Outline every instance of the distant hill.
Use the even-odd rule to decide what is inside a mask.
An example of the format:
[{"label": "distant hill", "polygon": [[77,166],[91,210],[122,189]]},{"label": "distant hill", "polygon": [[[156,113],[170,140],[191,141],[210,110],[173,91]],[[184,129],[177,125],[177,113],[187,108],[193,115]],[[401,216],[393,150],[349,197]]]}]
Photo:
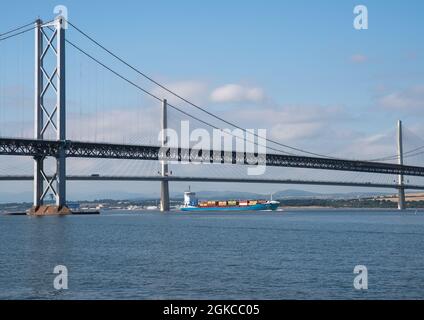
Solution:
[{"label": "distant hill", "polygon": [[273,194],[273,198],[277,199],[278,198],[303,198],[308,197],[308,198],[325,196],[323,195],[325,194],[311,192],[302,190],[292,189],[288,189],[283,191],[279,191]]},{"label": "distant hill", "polygon": [[396,192],[351,192],[347,193],[339,193],[325,194],[321,194],[314,197],[318,198],[327,199],[331,198],[338,199],[346,199],[365,198],[379,196],[390,195],[388,194],[393,194]]},{"label": "distant hill", "polygon": [[[331,198],[340,199],[345,199],[364,198],[368,197],[386,195],[391,193],[371,192],[361,192],[339,193],[329,194],[312,192],[296,189],[289,189],[273,193],[273,199],[305,199],[309,198],[322,199],[327,199]],[[216,200],[220,199],[224,200],[239,199],[270,199],[271,195],[270,193],[264,194],[260,193],[229,191],[196,191],[196,194],[199,199],[210,200]],[[182,193],[174,193],[170,196],[174,199],[182,199]]]},{"label": "distant hill", "polygon": [[33,196],[32,192],[9,193],[7,192],[0,192],[0,203],[14,203],[31,202]]},{"label": "distant hill", "polygon": [[310,192],[302,190],[293,190],[289,189],[284,191],[278,192],[274,194],[274,198],[281,198],[279,199],[288,198],[306,198],[327,199],[331,198],[340,199],[345,199],[364,198],[376,196],[380,196],[384,195],[391,194],[390,192],[360,192],[338,193],[318,193]]}]

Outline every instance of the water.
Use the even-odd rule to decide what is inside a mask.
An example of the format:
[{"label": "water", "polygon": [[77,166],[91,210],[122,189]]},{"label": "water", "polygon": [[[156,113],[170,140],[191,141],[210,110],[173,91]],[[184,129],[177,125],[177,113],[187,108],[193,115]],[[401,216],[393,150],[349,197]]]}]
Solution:
[{"label": "water", "polygon": [[[120,212],[106,213],[99,216],[76,216],[37,218],[22,216],[0,216],[0,299],[266,299],[424,299],[424,213],[403,214],[393,211],[322,211],[310,211],[235,213],[162,214],[154,212]],[[67,266],[69,273],[69,290],[56,291],[53,287],[53,268],[59,264]],[[353,289],[353,270],[356,265],[364,265],[368,267],[369,288],[366,292]]]}]

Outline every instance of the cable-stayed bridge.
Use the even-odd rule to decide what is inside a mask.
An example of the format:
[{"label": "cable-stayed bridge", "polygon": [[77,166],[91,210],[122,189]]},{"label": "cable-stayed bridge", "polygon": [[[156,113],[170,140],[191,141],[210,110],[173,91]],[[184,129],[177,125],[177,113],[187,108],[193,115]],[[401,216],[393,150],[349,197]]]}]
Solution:
[{"label": "cable-stayed bridge", "polygon": [[[175,112],[184,118],[196,123],[201,128],[214,129],[223,132],[227,126],[244,134],[247,130],[224,117],[219,116],[180,95],[175,91],[163,85],[115,54],[79,28],[61,17],[45,23],[40,20],[13,29],[0,35],[0,46],[7,40],[17,38],[35,30],[35,64],[32,138],[23,128],[20,134],[13,134],[13,130],[0,133],[0,155],[5,157],[28,158],[33,162],[33,174],[11,174],[5,163],[0,163],[0,181],[33,181],[34,197],[33,214],[45,210],[44,200],[50,192],[56,199],[55,213],[66,213],[66,181],[161,181],[161,210],[169,211],[169,182],[195,182],[297,184],[386,188],[399,190],[399,209],[405,209],[405,189],[424,190],[424,184],[408,181],[413,177],[424,177],[424,167],[417,165],[405,165],[404,158],[421,155],[423,146],[404,151],[402,124],[398,123],[397,138],[397,149],[395,154],[367,160],[353,160],[325,155],[287,145],[275,140],[265,138],[255,133],[241,137],[231,131],[224,134],[254,145],[264,151],[235,151],[231,148],[224,149],[200,148],[189,144],[184,146],[172,144],[166,132],[174,118],[171,112]],[[160,115],[147,120],[148,110],[140,110],[125,117],[125,113],[114,114],[107,119],[96,112],[93,117],[87,117],[80,97],[79,111],[68,112],[68,105],[76,104],[77,94],[68,99],[68,92],[74,88],[67,85],[68,72],[65,53],[67,47],[72,48],[85,59],[113,76],[117,80],[160,103]],[[74,159],[85,160],[96,159],[100,160],[139,161],[151,164],[147,174],[135,174],[130,164],[129,174],[95,174],[97,166],[91,166],[91,173],[81,174],[82,169],[69,174],[68,163]],[[65,37],[67,23],[83,38],[105,54],[126,67],[160,90],[164,98],[154,89],[148,90],[137,81],[124,76],[118,68],[114,68],[106,61],[90,53]],[[211,170],[211,165],[221,165],[229,172],[240,172],[240,167],[264,166],[273,171],[267,175],[250,176],[245,173],[232,176],[226,174],[205,174]],[[285,168],[322,172],[325,177],[308,179],[299,176],[289,177],[280,177],[275,173]],[[113,125],[107,123],[117,121],[124,117],[125,125],[119,129],[131,132],[131,140],[119,142],[112,141]],[[79,135],[93,127],[95,137],[103,134],[103,141],[87,141]],[[90,97],[86,100],[97,109],[111,102],[106,100],[102,97]],[[100,91],[99,86],[106,87],[104,77],[96,77],[90,90]],[[158,138],[147,141],[146,135],[138,131],[141,127],[150,128]],[[22,96],[22,123],[28,125],[26,106],[26,98]],[[119,103],[126,99],[125,89],[116,88],[114,96],[119,95]],[[329,180],[327,172],[344,172],[348,175]],[[164,97],[170,96],[189,106],[191,112]],[[78,86],[79,94],[88,88],[81,87],[84,76],[80,70]],[[178,174],[172,172],[169,166],[183,166],[187,167]],[[384,177],[383,181],[368,180],[363,174]],[[68,136],[69,115],[71,119],[72,137]],[[98,122],[102,122],[103,133],[98,131]],[[54,160],[48,169],[49,158]],[[9,123],[6,115],[4,122]]]}]

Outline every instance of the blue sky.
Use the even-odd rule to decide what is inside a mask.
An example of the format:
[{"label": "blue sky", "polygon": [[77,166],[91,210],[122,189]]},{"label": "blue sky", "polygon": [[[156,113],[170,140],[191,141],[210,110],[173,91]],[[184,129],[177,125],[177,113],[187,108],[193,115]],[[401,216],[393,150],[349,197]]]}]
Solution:
[{"label": "blue sky", "polygon": [[[284,143],[307,148],[313,151],[360,158],[392,151],[393,146],[384,135],[394,129],[397,119],[403,119],[406,126],[418,135],[424,136],[420,120],[424,106],[424,45],[422,39],[424,28],[424,2],[395,0],[341,1],[208,1],[61,1],[17,1],[2,2],[0,14],[0,32],[32,20],[38,16],[46,20],[53,17],[53,8],[60,3],[68,7],[70,21],[87,31],[102,43],[149,74],[187,95],[196,101],[246,127],[266,127],[272,137]],[[369,12],[369,29],[360,31],[353,29],[353,8],[359,4],[367,5]],[[69,53],[70,78],[76,77],[77,70],[71,65],[74,53]],[[67,39],[79,41],[78,34],[73,30],[68,30]],[[69,90],[69,99],[77,101],[76,86]],[[0,85],[9,86],[20,80],[9,76],[10,84],[5,79]],[[0,120],[19,115],[5,110]],[[110,104],[106,107],[109,111],[120,110],[120,106]],[[31,98],[31,83],[27,83],[25,91]],[[259,96],[252,99],[248,92],[260,92]],[[4,72],[13,66],[2,64]],[[267,119],[260,119],[260,114],[267,114]],[[23,64],[30,67],[33,59]],[[109,91],[105,83],[102,90]],[[28,67],[28,76],[33,71]],[[28,51],[31,55],[32,43]],[[91,96],[85,99],[98,99]]]}]

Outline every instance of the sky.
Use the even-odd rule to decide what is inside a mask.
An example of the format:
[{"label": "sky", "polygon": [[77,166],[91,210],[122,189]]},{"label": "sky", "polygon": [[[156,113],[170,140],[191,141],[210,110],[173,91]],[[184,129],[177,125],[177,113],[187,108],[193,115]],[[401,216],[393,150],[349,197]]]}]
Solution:
[{"label": "sky", "polygon": [[[416,137],[415,145],[424,135],[421,120],[424,108],[424,45],[422,39],[424,28],[424,3],[420,1],[377,0],[359,1],[342,0],[294,1],[209,1],[182,0],[178,1],[16,1],[2,2],[0,10],[0,33],[39,17],[46,21],[54,17],[53,9],[57,4],[68,7],[68,19],[107,47],[162,83],[198,104],[246,128],[265,128],[268,137],[286,144],[319,153],[359,159],[366,159],[394,154],[395,150],[394,130],[398,119],[402,119],[406,128]],[[159,105],[98,67],[67,47],[68,134],[70,138],[100,141],[132,141],[155,136]],[[33,35],[29,34],[0,44],[0,135],[32,136]],[[106,56],[70,28],[66,36],[143,86],[174,103],[179,102]],[[357,30],[352,26],[355,16],[353,10],[358,4],[368,7],[368,30]],[[0,191],[16,192],[31,191],[31,184],[1,183]],[[95,185],[98,190],[134,191],[134,185],[124,184]],[[74,183],[69,193],[83,193],[94,187]],[[234,186],[195,184],[196,189],[221,189]],[[301,186],[306,190],[333,192],[341,189]],[[264,186],[257,187],[265,192],[284,189],[288,186]],[[140,192],[151,192],[152,185],[140,182],[137,187]],[[4,170],[9,171],[10,161],[0,162]],[[236,187],[244,190],[252,190],[252,185]],[[170,115],[177,126],[179,117]],[[177,185],[174,190],[183,190],[185,186]]]}]

